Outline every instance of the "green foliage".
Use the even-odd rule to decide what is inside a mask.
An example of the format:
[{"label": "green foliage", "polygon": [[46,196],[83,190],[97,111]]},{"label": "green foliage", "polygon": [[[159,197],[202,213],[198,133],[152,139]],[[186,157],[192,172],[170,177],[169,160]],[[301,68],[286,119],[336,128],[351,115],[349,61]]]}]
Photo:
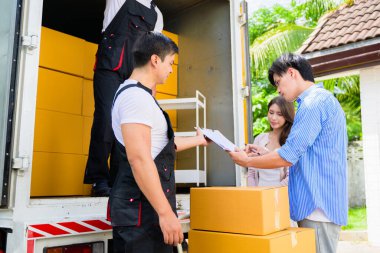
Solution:
[{"label": "green foliage", "polygon": [[271,99],[277,95],[274,87],[267,82],[263,82],[263,80],[255,82],[257,84],[252,86],[252,110],[254,122],[253,123],[253,131],[254,137],[263,132],[266,132],[270,130],[270,126],[267,118],[268,104]]},{"label": "green foliage", "polygon": [[302,3],[297,3],[297,1],[293,0],[291,4],[292,7],[295,13],[300,17],[302,17],[302,22],[304,22],[304,25],[311,27],[315,27],[317,24],[319,19],[324,15],[330,11],[335,9],[337,6],[336,2],[333,0],[309,0]]},{"label": "green foliage", "polygon": [[360,140],[362,137],[361,112],[360,93],[360,83],[359,76],[347,76],[349,77],[336,78],[323,81],[324,87],[332,92],[336,96],[342,107],[346,115],[347,126],[347,130],[349,141]]},{"label": "green foliage", "polygon": [[251,46],[250,50],[252,59],[252,73],[255,78],[261,75],[263,69],[268,69],[273,61],[279,57],[282,53],[287,52],[293,52],[298,49],[310,34],[314,30],[311,28],[298,26],[293,24],[285,24],[278,27],[267,32],[255,40]]},{"label": "green foliage", "polygon": [[358,208],[350,208],[348,214],[348,222],[347,226],[344,226],[343,225],[342,230],[366,230],[367,228],[366,209],[365,207],[362,207]]}]

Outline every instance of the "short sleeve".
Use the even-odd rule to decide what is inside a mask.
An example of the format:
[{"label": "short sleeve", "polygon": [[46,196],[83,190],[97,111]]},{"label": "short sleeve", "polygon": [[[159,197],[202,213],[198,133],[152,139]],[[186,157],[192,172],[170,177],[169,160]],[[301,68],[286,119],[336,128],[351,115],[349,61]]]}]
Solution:
[{"label": "short sleeve", "polygon": [[155,103],[153,99],[150,94],[143,90],[138,88],[131,88],[130,92],[125,92],[120,95],[120,99],[117,113],[119,114],[120,124],[133,123],[143,124],[152,127],[153,125],[153,116]]}]

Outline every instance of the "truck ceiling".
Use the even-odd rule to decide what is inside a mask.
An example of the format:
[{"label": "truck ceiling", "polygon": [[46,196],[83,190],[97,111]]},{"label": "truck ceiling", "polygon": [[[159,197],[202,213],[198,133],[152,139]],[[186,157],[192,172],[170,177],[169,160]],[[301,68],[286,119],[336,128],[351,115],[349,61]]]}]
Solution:
[{"label": "truck ceiling", "polygon": [[[42,25],[46,27],[66,33],[86,40],[92,42],[97,43],[99,39],[102,26],[103,14],[105,6],[106,0],[63,0],[59,1],[53,0],[44,0],[43,7],[43,12]],[[164,18],[164,22],[186,10],[202,2],[206,2],[208,0],[156,0],[155,2],[163,14]]]}]

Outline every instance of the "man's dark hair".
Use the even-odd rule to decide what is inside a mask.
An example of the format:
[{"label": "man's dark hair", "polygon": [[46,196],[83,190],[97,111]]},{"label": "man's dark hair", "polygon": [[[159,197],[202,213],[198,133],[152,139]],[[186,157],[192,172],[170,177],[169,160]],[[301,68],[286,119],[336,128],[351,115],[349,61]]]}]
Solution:
[{"label": "man's dark hair", "polygon": [[273,86],[276,86],[274,80],[273,75],[275,74],[279,76],[281,76],[286,73],[286,72],[289,68],[293,68],[299,71],[300,74],[305,81],[309,81],[314,82],[314,78],[311,65],[310,64],[305,58],[300,55],[295,54],[291,53],[286,53],[282,55],[281,55],[272,65],[268,72],[268,78],[270,82]]},{"label": "man's dark hair", "polygon": [[165,57],[173,54],[178,53],[178,47],[171,39],[160,33],[156,32],[149,32],[141,35],[135,42],[132,50],[134,63],[134,67],[141,67],[146,65],[150,60],[151,56],[155,54],[155,55],[159,56],[162,61],[164,61]]}]

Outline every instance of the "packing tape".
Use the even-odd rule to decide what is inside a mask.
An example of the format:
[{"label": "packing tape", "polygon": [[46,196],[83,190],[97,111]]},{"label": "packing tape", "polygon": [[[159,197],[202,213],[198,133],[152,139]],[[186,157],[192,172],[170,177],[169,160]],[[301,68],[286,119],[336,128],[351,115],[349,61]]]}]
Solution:
[{"label": "packing tape", "polygon": [[280,221],[281,219],[281,215],[280,211],[275,211],[275,228],[278,230],[280,230],[281,226],[280,227],[281,223]]},{"label": "packing tape", "polygon": [[296,247],[298,243],[297,238],[297,233],[293,231],[292,231],[290,235],[291,235],[291,240],[292,248],[295,248]]},{"label": "packing tape", "polygon": [[274,190],[275,197],[274,195],[275,199],[275,207],[277,211],[279,204],[279,188],[275,188],[275,192]]},{"label": "packing tape", "polygon": [[275,211],[275,229],[279,230],[281,226],[281,214],[279,208],[279,190],[277,187],[274,191]]}]

